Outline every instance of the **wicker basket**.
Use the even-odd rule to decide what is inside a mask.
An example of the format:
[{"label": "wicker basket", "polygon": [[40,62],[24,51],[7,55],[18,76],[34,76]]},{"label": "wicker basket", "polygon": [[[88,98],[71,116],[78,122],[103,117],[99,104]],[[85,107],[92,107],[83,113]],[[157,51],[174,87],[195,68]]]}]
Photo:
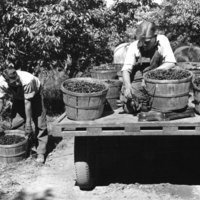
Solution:
[{"label": "wicker basket", "polygon": [[[65,104],[65,108],[66,114],[69,119],[76,120],[93,120],[101,117],[103,113],[104,107],[109,86],[107,84],[100,80],[91,78],[72,78],[65,81],[61,84],[61,89],[63,93],[63,100]],[[82,93],[72,92],[66,89],[64,86],[68,81],[85,81],[91,83],[97,83],[105,86],[105,89],[99,92],[89,93]]]}]

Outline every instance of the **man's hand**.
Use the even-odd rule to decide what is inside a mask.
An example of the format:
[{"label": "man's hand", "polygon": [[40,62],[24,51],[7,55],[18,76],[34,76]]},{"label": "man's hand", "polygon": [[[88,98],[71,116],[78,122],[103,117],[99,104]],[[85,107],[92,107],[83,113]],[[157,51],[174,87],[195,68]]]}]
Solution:
[{"label": "man's hand", "polygon": [[135,96],[134,91],[133,93],[132,88],[127,88],[126,90],[125,88],[124,95],[125,96],[127,100],[126,103],[129,104],[129,108],[130,106],[133,110],[135,112],[139,111],[141,107],[141,103],[140,105],[139,100],[137,96]]},{"label": "man's hand", "polygon": [[31,125],[27,124],[25,126],[25,131],[26,135],[30,135],[29,136],[33,134],[33,130]]},{"label": "man's hand", "polygon": [[128,88],[125,89],[124,94],[124,95],[127,99],[131,99],[132,97],[132,90],[131,92],[132,89],[128,87]]}]

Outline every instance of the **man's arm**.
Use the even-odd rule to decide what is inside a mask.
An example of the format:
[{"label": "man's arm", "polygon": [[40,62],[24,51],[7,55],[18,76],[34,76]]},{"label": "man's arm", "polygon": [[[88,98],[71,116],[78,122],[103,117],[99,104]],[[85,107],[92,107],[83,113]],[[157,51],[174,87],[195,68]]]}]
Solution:
[{"label": "man's arm", "polygon": [[124,93],[125,97],[130,98],[132,97],[131,92],[131,83],[130,76],[130,72],[126,70],[125,70],[121,73],[123,73],[123,81],[125,86],[125,90]]},{"label": "man's arm", "polygon": [[25,99],[25,107],[26,121],[26,126],[31,126],[32,112],[31,100]]},{"label": "man's arm", "polygon": [[165,70],[175,67],[176,64],[174,63],[164,63],[157,68],[158,69],[167,69]]},{"label": "man's arm", "polygon": [[133,69],[133,67],[136,63],[136,52],[138,51],[137,47],[137,43],[135,42],[136,43],[132,43],[129,47],[127,51],[126,56],[124,62],[124,64],[121,71],[122,71],[124,85],[125,87],[124,96],[127,98],[132,98],[131,89],[131,78],[130,76]]},{"label": "man's arm", "polygon": [[160,35],[160,40],[159,42],[162,48],[162,55],[164,59],[163,62],[157,69],[168,69],[173,68],[176,64],[176,59],[175,57],[169,41],[167,37],[163,35],[161,37]]}]

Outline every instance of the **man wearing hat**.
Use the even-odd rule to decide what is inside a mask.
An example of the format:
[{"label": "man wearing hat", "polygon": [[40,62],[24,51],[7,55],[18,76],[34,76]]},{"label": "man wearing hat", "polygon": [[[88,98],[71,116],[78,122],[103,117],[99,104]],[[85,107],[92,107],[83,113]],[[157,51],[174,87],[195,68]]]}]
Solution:
[{"label": "man wearing hat", "polygon": [[159,69],[168,69],[174,67],[176,63],[176,60],[171,47],[169,41],[167,37],[163,35],[156,35],[156,27],[154,23],[146,21],[144,21],[139,24],[136,33],[136,41],[132,42],[128,48],[123,67],[122,68],[122,73],[124,85],[122,88],[122,92],[120,100],[123,104],[124,111],[128,113],[137,113],[141,108],[141,102],[145,100],[147,97],[145,93],[145,89],[143,86],[143,74],[148,71],[156,68]]},{"label": "man wearing hat", "polygon": [[[45,159],[44,156],[46,152],[46,147],[48,139],[48,135],[46,117],[46,112],[44,106],[42,92],[41,88],[41,84],[38,78],[28,72],[24,71],[16,70],[12,67],[7,67],[9,68],[5,69],[0,77],[0,113],[3,107],[6,95],[9,95],[12,99],[13,102],[12,107],[12,118],[14,119],[18,113],[24,119],[25,125],[25,132],[31,137],[35,138],[35,143],[37,155],[36,162],[44,163]],[[34,122],[35,131],[33,131],[32,122]]]}]

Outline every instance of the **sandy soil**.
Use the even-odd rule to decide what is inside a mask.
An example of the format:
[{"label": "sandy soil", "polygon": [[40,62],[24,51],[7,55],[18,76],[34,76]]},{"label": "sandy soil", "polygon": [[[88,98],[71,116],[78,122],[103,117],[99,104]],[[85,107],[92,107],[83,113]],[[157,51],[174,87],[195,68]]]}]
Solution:
[{"label": "sandy soil", "polygon": [[[159,183],[156,184],[152,182],[150,184],[133,182],[129,182],[125,183],[114,181],[110,177],[110,182],[98,185],[91,191],[81,191],[77,185],[76,187],[74,164],[74,138],[72,137],[61,140],[61,138],[55,138],[51,137],[51,146],[49,154],[44,165],[36,164],[34,157],[30,157],[26,160],[11,164],[0,164],[0,199],[3,200],[80,200],[117,200],[115,199],[124,200],[200,200],[200,186],[197,184],[171,184],[167,182]],[[198,174],[193,176],[198,178]],[[153,157],[148,154],[149,158]]]}]

